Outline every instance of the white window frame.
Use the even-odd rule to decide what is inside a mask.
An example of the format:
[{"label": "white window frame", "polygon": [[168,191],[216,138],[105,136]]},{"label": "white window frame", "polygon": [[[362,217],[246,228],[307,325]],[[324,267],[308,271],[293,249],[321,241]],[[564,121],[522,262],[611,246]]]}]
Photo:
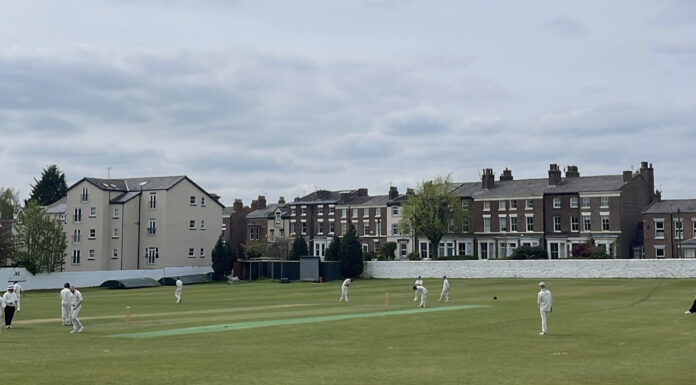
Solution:
[{"label": "white window frame", "polygon": [[583,231],[592,231],[592,224],[591,215],[582,215]]},{"label": "white window frame", "polygon": [[534,200],[532,199],[526,199],[525,202],[525,209],[528,210],[533,210],[534,206]]},{"label": "white window frame", "polygon": [[112,217],[114,219],[119,219],[120,217],[120,207],[115,207],[113,208]]},{"label": "white window frame", "polygon": [[[657,259],[661,259],[665,258],[665,246],[661,245],[656,245],[655,247],[654,245],[655,251],[655,256]],[[662,254],[661,256],[658,256],[658,250],[661,250]]]},{"label": "white window frame", "polygon": [[577,197],[570,197],[570,207],[573,208],[578,208],[579,204],[579,198]]},{"label": "white window frame", "polygon": [[88,188],[86,187],[82,187],[80,198],[81,203],[87,203],[89,200],[89,195]]},{"label": "white window frame", "polygon": [[112,231],[112,239],[118,239],[120,235],[119,232],[119,228],[115,227],[114,227]]},{"label": "white window frame", "polygon": [[500,200],[498,203],[498,210],[501,211],[506,211],[506,201],[504,200]]},{"label": "white window frame", "polygon": [[510,216],[510,220],[509,231],[512,232],[517,232],[517,217],[515,216]]},{"label": "white window frame", "polygon": [[610,231],[610,220],[609,215],[601,215],[600,220],[601,218],[601,225],[602,231]]},{"label": "white window frame", "polygon": [[[655,218],[653,219],[655,230],[655,239],[665,239],[665,235],[664,218]],[[661,235],[659,235],[659,232],[661,232]],[[658,224],[660,225],[658,229]]]},{"label": "white window frame", "polygon": [[508,231],[507,222],[507,217],[504,215],[499,215],[499,232],[506,232]]},{"label": "white window frame", "polygon": [[189,248],[188,251],[188,258],[195,258],[195,249],[193,248]]},{"label": "white window frame", "polygon": [[556,215],[554,216],[553,217],[553,232],[558,233],[559,233],[562,231],[561,220],[561,216],[557,215]]},{"label": "white window frame", "polygon": [[570,226],[571,232],[579,232],[579,218],[576,216],[571,215],[570,218]]},{"label": "white window frame", "polygon": [[525,219],[525,228],[526,232],[533,232],[534,230],[534,217],[532,216],[526,216]]},{"label": "white window frame", "polygon": [[190,206],[194,206],[198,205],[196,203],[196,197],[197,196],[194,195],[190,196],[189,200],[189,204]]},{"label": "white window frame", "polygon": [[562,207],[561,200],[561,198],[559,197],[554,197],[553,200],[553,207],[554,209],[558,209]]},{"label": "white window frame", "polygon": [[196,223],[195,219],[190,219],[189,222],[189,230],[196,230]]},{"label": "white window frame", "polygon": [[95,250],[93,249],[89,249],[88,252],[88,260],[95,260]]},{"label": "white window frame", "polygon": [[91,240],[95,240],[96,238],[96,229],[90,229],[88,239]]},{"label": "white window frame", "polygon": [[591,198],[589,197],[582,197],[581,200],[581,208],[590,208],[591,204]]},{"label": "white window frame", "polygon": [[600,207],[603,208],[608,208],[609,206],[609,196],[600,196]]},{"label": "white window frame", "polygon": [[[673,229],[674,239],[684,239],[684,223],[683,218],[673,218]],[[679,227],[676,225],[679,224]]]},{"label": "white window frame", "polygon": [[118,249],[114,248],[115,249],[112,249],[111,259],[118,259],[119,255]]},{"label": "white window frame", "polygon": [[483,211],[490,211],[490,201],[483,201]]},{"label": "white window frame", "polygon": [[488,233],[492,232],[491,231],[491,218],[489,217],[483,217],[483,232]]},{"label": "white window frame", "polygon": [[97,208],[95,207],[90,207],[90,212],[89,217],[92,218],[96,218],[97,214]]}]

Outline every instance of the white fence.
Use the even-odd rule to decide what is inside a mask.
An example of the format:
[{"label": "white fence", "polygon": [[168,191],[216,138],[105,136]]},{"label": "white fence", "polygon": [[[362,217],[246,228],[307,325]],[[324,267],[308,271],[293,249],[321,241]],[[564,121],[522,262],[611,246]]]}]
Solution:
[{"label": "white fence", "polygon": [[454,278],[691,278],[696,277],[696,259],[670,259],[658,260],[611,259],[607,260],[473,260],[451,261],[367,261],[363,277],[382,278],[413,278],[419,276],[431,278],[440,278],[445,275]]},{"label": "white fence", "polygon": [[[204,274],[212,271],[211,267],[167,267],[162,269],[132,270],[98,271],[70,272],[43,273],[32,275],[23,268],[4,268],[0,269],[0,283],[18,281],[24,290],[55,289],[63,287],[64,283],[68,282],[78,287],[92,287],[101,285],[104,281],[116,279],[137,278],[152,278],[157,280],[166,276],[171,277],[183,275],[200,274]],[[5,287],[0,286],[0,291],[4,291]]]}]

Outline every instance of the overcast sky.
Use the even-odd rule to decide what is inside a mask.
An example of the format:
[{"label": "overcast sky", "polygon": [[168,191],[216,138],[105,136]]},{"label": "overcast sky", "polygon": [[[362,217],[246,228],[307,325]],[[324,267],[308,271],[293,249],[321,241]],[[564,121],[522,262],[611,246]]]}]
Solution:
[{"label": "overcast sky", "polygon": [[281,195],[289,199],[322,188],[331,190],[367,187],[372,195],[386,194],[390,185],[398,186],[401,192],[425,179],[451,174],[455,181],[477,181],[481,168],[511,169],[516,179],[546,177],[549,163],[578,166],[581,175],[618,174],[647,160],[655,166],[656,184],[666,198],[696,198],[696,42],[696,0],[522,1],[354,0],[332,1],[232,0],[129,0],[39,1],[4,1],[0,18],[0,186],[16,188],[25,199],[34,180],[48,164],[58,164],[71,184],[85,176],[105,177],[110,166],[112,178],[185,174],[229,206],[238,197],[247,204],[260,193],[273,203]]}]

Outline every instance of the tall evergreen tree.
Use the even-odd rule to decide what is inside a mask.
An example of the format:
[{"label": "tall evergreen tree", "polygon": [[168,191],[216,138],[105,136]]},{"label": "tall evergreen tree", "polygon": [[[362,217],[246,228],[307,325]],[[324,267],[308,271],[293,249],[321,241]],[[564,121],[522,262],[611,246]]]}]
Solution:
[{"label": "tall evergreen tree", "polygon": [[238,254],[236,248],[232,246],[229,242],[225,242],[225,255],[224,276],[228,276],[233,273],[234,263],[236,262]]},{"label": "tall evergreen tree", "polygon": [[43,207],[51,204],[66,196],[68,190],[64,173],[55,165],[51,165],[43,170],[40,181],[34,178],[35,183],[32,187],[32,191],[29,200],[33,200]]},{"label": "tall evergreen tree", "polygon": [[212,258],[213,279],[220,280],[224,278],[225,272],[227,252],[224,240],[221,233],[212,251]]},{"label": "tall evergreen tree", "polygon": [[359,277],[363,271],[363,256],[361,243],[357,235],[355,227],[351,224],[346,234],[341,240],[340,257],[340,265],[341,273],[344,277],[349,278]]},{"label": "tall evergreen tree", "polygon": [[289,257],[290,260],[299,260],[299,257],[303,256],[307,256],[309,252],[307,243],[303,237],[299,236],[294,239],[292,247],[292,251]]},{"label": "tall evergreen tree", "polygon": [[67,241],[61,224],[48,217],[44,209],[34,201],[30,201],[18,218],[17,225],[17,234],[14,241],[16,248],[15,253],[17,265],[24,267],[32,274],[39,272],[51,272],[62,271],[65,261],[65,251],[67,247]]},{"label": "tall evergreen tree", "polygon": [[340,257],[341,239],[335,236],[330,243],[326,250],[325,259],[327,261],[339,261]]}]

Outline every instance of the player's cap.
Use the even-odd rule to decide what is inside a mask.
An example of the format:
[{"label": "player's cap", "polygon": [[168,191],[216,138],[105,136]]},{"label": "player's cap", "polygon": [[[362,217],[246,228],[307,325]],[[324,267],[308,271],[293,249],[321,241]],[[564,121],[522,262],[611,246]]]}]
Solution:
[{"label": "player's cap", "polygon": [[10,290],[14,290],[14,285],[9,285],[7,289]]},{"label": "player's cap", "polygon": [[543,287],[542,288],[546,286],[545,282],[540,282],[539,285],[539,287]]}]

